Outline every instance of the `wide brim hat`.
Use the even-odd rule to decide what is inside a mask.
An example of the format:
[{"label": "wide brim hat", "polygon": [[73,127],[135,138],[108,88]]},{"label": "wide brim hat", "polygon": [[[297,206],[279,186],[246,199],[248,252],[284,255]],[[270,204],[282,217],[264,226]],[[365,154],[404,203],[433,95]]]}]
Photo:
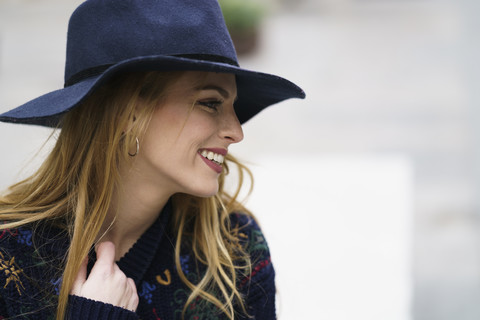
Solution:
[{"label": "wide brim hat", "polygon": [[182,71],[186,70],[227,73],[236,75],[238,99],[235,104],[235,110],[240,122],[244,123],[268,106],[290,98],[304,98],[305,94],[301,88],[286,79],[270,74],[243,69],[239,66],[234,46],[225,24],[220,7],[216,0],[87,0],[76,9],[70,18],[68,30],[65,72],[65,87],[41,96],[0,115],[0,121],[54,127],[58,126],[62,115],[80,104],[99,87],[120,73],[144,71]]}]

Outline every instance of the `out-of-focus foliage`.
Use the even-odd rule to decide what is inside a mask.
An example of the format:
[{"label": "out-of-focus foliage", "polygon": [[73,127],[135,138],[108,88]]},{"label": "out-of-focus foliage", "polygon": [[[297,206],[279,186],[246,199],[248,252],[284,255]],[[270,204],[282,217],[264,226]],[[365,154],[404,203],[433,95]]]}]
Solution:
[{"label": "out-of-focus foliage", "polygon": [[250,30],[256,28],[261,21],[265,13],[265,6],[261,2],[253,0],[219,0],[227,26],[231,30]]}]

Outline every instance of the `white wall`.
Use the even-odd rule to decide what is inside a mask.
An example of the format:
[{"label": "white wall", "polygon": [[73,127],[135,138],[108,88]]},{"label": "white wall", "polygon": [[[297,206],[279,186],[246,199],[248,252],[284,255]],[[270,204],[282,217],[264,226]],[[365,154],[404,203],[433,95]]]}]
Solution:
[{"label": "white wall", "polygon": [[270,246],[277,273],[279,319],[362,320],[411,320],[412,277],[411,272],[411,248],[413,201],[413,175],[412,164],[409,159],[402,156],[377,157],[373,156],[331,155],[304,157],[290,156],[257,158],[252,168],[255,176],[255,189],[246,205],[257,214]]}]

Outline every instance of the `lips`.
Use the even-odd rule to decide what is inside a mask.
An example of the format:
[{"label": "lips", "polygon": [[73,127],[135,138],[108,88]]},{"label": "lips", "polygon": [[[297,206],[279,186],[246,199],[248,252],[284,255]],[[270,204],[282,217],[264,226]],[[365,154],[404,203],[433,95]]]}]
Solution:
[{"label": "lips", "polygon": [[224,160],[224,155],[211,151],[205,149],[201,151],[201,155],[205,158],[211,161],[213,161],[220,165],[223,164]]},{"label": "lips", "polygon": [[217,173],[221,173],[223,169],[222,165],[225,159],[226,153],[227,155],[227,150],[218,148],[212,148],[210,149],[202,149],[198,152],[204,162]]}]

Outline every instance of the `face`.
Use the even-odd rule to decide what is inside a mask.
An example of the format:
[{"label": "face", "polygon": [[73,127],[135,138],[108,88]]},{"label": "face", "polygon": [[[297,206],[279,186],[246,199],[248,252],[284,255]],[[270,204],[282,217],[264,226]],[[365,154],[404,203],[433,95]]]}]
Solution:
[{"label": "face", "polygon": [[240,142],[243,138],[243,132],[233,106],[237,93],[236,84],[234,75],[228,74],[197,72],[186,72],[181,75],[179,79],[167,87],[165,96],[155,111],[145,135],[140,140],[140,151],[136,157],[134,166],[150,183],[166,192],[173,194],[178,192],[204,197],[216,194],[219,188],[218,179],[223,169],[222,163],[231,144]]}]

